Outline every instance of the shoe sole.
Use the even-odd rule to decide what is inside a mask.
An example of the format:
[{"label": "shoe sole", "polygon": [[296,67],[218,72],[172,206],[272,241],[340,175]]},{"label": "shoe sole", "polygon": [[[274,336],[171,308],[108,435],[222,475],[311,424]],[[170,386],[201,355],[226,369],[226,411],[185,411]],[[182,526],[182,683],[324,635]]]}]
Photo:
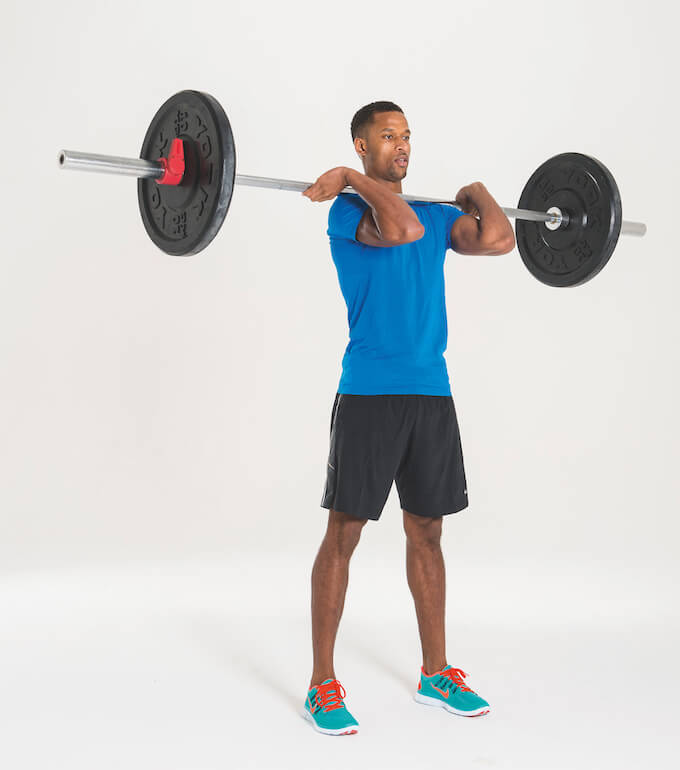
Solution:
[{"label": "shoe sole", "polygon": [[454,708],[442,700],[417,693],[414,696],[414,700],[419,703],[426,705],[442,708],[450,712],[458,715],[470,717],[479,716],[489,713],[491,707],[487,706],[481,707],[477,709],[465,711]]},{"label": "shoe sole", "polygon": [[303,718],[310,721],[315,730],[323,734],[330,735],[350,735],[358,733],[358,726],[354,726],[349,728],[341,728],[335,729],[323,728],[317,725],[311,714],[305,709],[302,713]]}]

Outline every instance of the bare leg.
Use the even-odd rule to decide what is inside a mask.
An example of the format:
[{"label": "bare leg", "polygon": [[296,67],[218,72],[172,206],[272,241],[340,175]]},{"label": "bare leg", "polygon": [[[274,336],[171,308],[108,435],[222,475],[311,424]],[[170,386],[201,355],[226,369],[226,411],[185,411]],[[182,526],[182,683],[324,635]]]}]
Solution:
[{"label": "bare leg", "polygon": [[350,558],[360,538],[361,530],[367,521],[330,509],[327,530],[316,557],[312,571],[311,584],[312,641],[313,645],[313,669],[309,686],[317,685],[329,678],[336,678],[333,663],[333,653],[337,632],[343,609],[348,580]]},{"label": "bare leg", "polygon": [[429,675],[440,670],[447,664],[445,649],[445,566],[440,544],[443,517],[429,518],[413,515],[404,510],[404,527],[406,534],[406,557],[407,579],[414,601],[418,624],[425,672]]}]

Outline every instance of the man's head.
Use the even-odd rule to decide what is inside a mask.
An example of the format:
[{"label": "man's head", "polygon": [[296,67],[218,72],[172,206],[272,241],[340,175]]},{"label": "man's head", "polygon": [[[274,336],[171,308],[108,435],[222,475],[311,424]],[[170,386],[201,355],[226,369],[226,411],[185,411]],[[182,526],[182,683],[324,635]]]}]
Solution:
[{"label": "man's head", "polygon": [[357,111],[351,122],[351,134],[357,154],[360,156],[367,176],[392,183],[397,192],[401,192],[401,180],[406,176],[410,150],[410,130],[402,109],[391,101],[378,101],[366,105]]}]

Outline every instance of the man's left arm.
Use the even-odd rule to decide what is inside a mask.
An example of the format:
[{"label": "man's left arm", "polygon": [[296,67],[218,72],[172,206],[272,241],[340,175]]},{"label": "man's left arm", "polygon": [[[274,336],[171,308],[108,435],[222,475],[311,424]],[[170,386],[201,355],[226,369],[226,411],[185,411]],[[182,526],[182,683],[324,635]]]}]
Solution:
[{"label": "man's left arm", "polygon": [[476,182],[461,188],[456,197],[456,202],[466,214],[472,215],[458,217],[452,225],[450,235],[452,249],[461,254],[476,255],[498,255],[510,252],[515,246],[514,231],[506,215],[481,182]]}]

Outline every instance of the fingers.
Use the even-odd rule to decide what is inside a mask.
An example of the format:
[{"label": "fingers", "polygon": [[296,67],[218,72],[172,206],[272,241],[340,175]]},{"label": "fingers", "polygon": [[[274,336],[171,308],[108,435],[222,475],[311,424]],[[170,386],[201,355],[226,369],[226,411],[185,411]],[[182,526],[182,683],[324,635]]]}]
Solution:
[{"label": "fingers", "polygon": [[461,191],[459,191],[455,198],[454,202],[463,212],[468,213],[469,204],[469,200],[467,196]]},{"label": "fingers", "polygon": [[315,182],[304,190],[301,194],[307,197],[312,201],[318,200],[319,190],[319,185]]},{"label": "fingers", "polygon": [[314,202],[328,201],[336,197],[345,185],[345,178],[342,167],[337,167],[326,172],[317,178],[302,194]]},{"label": "fingers", "polygon": [[454,201],[461,209],[465,213],[476,217],[480,216],[479,211],[470,193],[473,193],[480,190],[481,183],[474,183],[461,188],[458,192]]},{"label": "fingers", "polygon": [[314,183],[301,193],[314,202],[322,202],[328,200],[336,196],[324,187]]}]

